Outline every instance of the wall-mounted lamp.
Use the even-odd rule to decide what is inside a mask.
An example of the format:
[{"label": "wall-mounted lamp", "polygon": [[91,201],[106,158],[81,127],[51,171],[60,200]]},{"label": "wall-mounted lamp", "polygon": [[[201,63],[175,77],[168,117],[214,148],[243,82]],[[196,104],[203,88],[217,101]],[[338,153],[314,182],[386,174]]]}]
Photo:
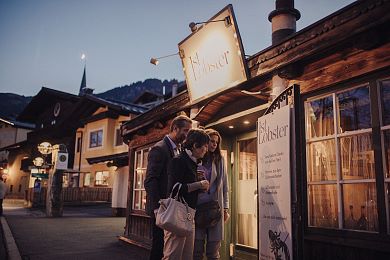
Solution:
[{"label": "wall-mounted lamp", "polygon": [[232,24],[230,16],[226,16],[224,19],[218,20],[213,20],[205,22],[196,22],[198,23],[192,22],[189,25],[191,32],[196,32],[198,29],[197,25],[202,24],[206,24],[214,22],[224,22],[226,27],[228,27]]},{"label": "wall-mounted lamp", "polygon": [[46,155],[50,154],[52,151],[52,145],[48,142],[44,142],[40,143],[37,147],[38,150],[41,154]]},{"label": "wall-mounted lamp", "polygon": [[159,60],[162,59],[169,57],[174,56],[179,54],[179,52],[176,53],[160,57],[154,58],[153,56],[150,60],[150,63],[154,65],[158,65],[159,64]]},{"label": "wall-mounted lamp", "polygon": [[44,159],[41,157],[37,157],[33,160],[33,164],[37,167],[42,167],[44,163]]},{"label": "wall-mounted lamp", "polygon": [[245,90],[241,90],[241,91],[243,94],[252,95],[258,95],[262,94],[262,91],[259,91],[253,92]]}]

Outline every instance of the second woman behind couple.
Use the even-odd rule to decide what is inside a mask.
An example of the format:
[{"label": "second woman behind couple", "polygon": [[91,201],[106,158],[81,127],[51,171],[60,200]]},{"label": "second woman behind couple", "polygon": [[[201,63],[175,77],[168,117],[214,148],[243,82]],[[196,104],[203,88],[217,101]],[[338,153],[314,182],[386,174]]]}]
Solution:
[{"label": "second woman behind couple", "polygon": [[[189,206],[195,209],[198,204],[198,197],[200,202],[204,202],[210,199],[218,199],[220,206],[226,209],[228,208],[227,180],[224,169],[222,157],[220,155],[220,135],[215,130],[209,130],[195,129],[191,129],[188,133],[187,137],[183,145],[184,149],[179,156],[173,159],[170,167],[168,181],[168,191],[171,191],[174,184],[178,182],[184,184],[179,193],[187,202]],[[201,259],[203,255],[203,251],[206,234],[208,232],[206,251],[209,259],[218,259],[220,245],[223,235],[223,221],[221,220],[217,225],[207,230],[196,229],[196,237],[195,250],[194,252],[195,232],[195,225],[192,233],[185,237],[181,237],[164,230],[164,255],[163,259],[173,259],[177,260],[182,259]],[[205,180],[198,180],[197,175],[197,171],[199,160],[205,156],[208,150],[210,150],[206,157],[205,172]],[[224,220],[228,219],[228,213],[224,210]],[[218,156],[214,155],[217,150]],[[206,192],[211,188],[210,192]]]}]

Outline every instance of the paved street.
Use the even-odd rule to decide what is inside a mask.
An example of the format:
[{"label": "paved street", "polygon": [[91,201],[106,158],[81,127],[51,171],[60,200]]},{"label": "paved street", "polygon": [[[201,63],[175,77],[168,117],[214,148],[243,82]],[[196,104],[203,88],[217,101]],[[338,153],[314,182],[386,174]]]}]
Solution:
[{"label": "paved street", "polygon": [[42,211],[27,209],[17,205],[5,203],[5,216],[19,250],[22,259],[37,259],[41,260],[58,259],[116,259],[147,259],[147,251],[119,241],[117,237],[124,234],[125,217],[110,217],[111,210],[109,204],[82,206],[66,206],[64,209],[64,216],[60,218],[47,218]]}]

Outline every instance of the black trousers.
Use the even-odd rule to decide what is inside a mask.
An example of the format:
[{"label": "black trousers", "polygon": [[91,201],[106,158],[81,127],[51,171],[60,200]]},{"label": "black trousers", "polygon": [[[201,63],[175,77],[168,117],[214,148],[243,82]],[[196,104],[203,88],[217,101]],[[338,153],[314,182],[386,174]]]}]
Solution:
[{"label": "black trousers", "polygon": [[0,199],[0,216],[2,216],[3,212],[3,199]]},{"label": "black trousers", "polygon": [[156,219],[152,218],[153,225],[152,230],[153,234],[152,243],[152,248],[150,254],[150,260],[161,260],[163,256],[164,240],[164,231],[155,224],[155,220]]}]

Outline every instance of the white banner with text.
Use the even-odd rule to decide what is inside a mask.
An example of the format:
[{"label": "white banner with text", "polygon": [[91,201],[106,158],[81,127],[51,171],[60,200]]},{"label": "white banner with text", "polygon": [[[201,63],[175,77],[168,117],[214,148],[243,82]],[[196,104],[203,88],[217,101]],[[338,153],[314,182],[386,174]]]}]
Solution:
[{"label": "white banner with text", "polygon": [[260,192],[258,197],[259,215],[258,219],[259,223],[259,259],[264,260],[292,260],[292,234],[291,201],[291,184],[290,161],[290,106],[286,106],[277,110],[258,119],[258,128],[257,132],[258,144],[258,187]]}]

